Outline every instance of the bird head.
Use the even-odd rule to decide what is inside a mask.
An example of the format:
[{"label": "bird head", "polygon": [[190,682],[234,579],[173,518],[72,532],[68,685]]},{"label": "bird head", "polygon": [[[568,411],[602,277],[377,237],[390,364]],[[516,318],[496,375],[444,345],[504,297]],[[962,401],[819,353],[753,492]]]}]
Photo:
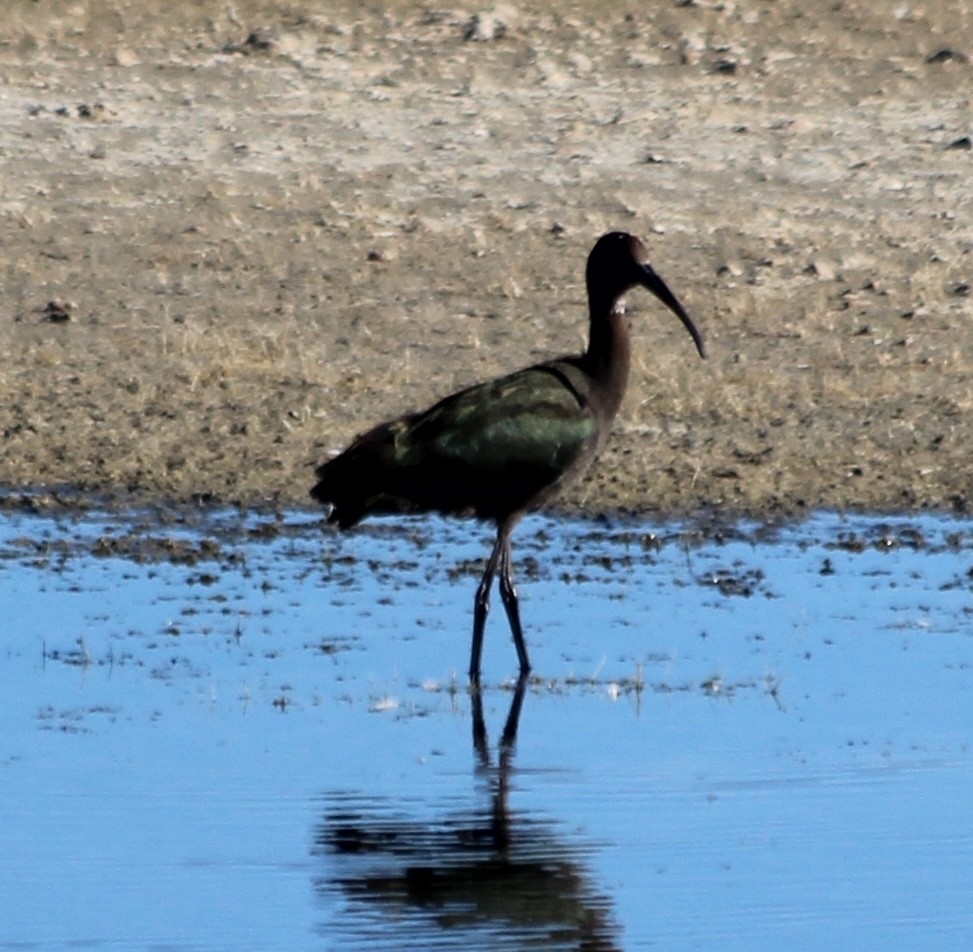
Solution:
[{"label": "bird head", "polygon": [[636,236],[623,232],[612,232],[602,236],[596,243],[589,255],[586,268],[586,282],[592,309],[612,309],[626,292],[637,286],[643,286],[677,315],[691,336],[701,357],[705,357],[705,347],[702,336],[679,301],[649,264],[644,245]]}]

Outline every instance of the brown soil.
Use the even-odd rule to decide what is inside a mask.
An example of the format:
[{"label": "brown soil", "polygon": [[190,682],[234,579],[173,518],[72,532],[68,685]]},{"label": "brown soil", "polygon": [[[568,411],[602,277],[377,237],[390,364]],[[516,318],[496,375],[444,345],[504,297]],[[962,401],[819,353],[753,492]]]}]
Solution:
[{"label": "brown soil", "polygon": [[679,323],[644,293],[630,296],[636,355],[630,390],[607,453],[567,503],[590,510],[792,512],[808,507],[969,507],[973,437],[973,107],[973,9],[968,2],[749,0],[686,3],[540,2],[442,8],[414,2],[67,0],[6,0],[0,31],[0,484],[15,490],[71,486],[134,501],[211,499],[248,505],[306,503],[312,465],[377,420],[423,405],[452,389],[582,345],[585,327],[583,260],[598,234],[619,227],[645,237],[655,264],[706,334],[711,359],[700,362]]}]

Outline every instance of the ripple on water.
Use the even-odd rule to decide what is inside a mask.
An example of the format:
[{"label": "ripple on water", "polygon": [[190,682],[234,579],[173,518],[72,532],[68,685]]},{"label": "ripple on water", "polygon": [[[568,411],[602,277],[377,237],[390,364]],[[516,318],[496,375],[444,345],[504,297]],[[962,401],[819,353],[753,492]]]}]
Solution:
[{"label": "ripple on water", "polygon": [[338,537],[308,514],[89,512],[76,518],[7,510],[0,519],[0,652],[5,674],[0,700],[0,834],[8,876],[0,877],[0,948],[159,947],[192,949],[337,948],[734,948],[958,948],[973,929],[968,887],[973,851],[970,823],[973,523],[945,518],[820,517],[782,526],[528,519],[514,536],[523,614],[536,672],[526,689],[515,747],[499,740],[517,695],[510,680],[517,663],[501,611],[487,623],[482,729],[464,681],[474,591],[491,533],[467,523],[388,520]]}]

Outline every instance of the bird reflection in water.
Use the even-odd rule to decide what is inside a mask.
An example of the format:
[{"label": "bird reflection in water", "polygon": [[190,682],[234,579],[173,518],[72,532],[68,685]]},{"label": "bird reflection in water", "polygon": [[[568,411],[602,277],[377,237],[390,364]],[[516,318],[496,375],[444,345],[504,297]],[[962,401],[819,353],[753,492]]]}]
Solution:
[{"label": "bird reflection in water", "polygon": [[605,952],[619,948],[610,898],[598,889],[584,860],[594,847],[570,841],[555,823],[509,809],[509,786],[517,729],[527,681],[523,677],[516,687],[493,767],[480,691],[471,692],[474,749],[477,775],[483,779],[488,800],[469,808],[438,811],[435,820],[413,818],[403,813],[401,805],[359,795],[329,795],[329,807],[315,835],[314,854],[326,858],[334,870],[317,881],[317,890],[331,901],[338,894],[346,900],[340,916],[326,929],[330,938],[337,927],[342,949],[368,945],[377,948],[459,948],[587,950]]}]

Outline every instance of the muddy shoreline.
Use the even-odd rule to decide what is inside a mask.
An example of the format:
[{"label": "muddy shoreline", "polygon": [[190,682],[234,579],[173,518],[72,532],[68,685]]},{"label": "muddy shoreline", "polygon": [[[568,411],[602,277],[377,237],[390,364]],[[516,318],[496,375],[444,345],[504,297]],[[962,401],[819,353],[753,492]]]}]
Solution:
[{"label": "muddy shoreline", "polygon": [[0,371],[0,480],[7,506],[147,505],[307,506],[313,466],[376,421],[423,405],[460,386],[583,346],[585,254],[601,232],[620,227],[645,237],[654,263],[706,335],[710,358],[699,362],[679,325],[645,296],[631,295],[634,375],[608,450],[564,506],[584,513],[798,515],[813,509],[969,511],[973,416],[971,113],[973,15],[963,3],[896,8],[871,0],[812,16],[796,1],[672,4],[647,17],[623,4],[504,4],[446,9],[400,0],[381,7],[258,2],[154,5],[138,0],[96,4],[13,2],[0,29],[0,112],[2,116]]}]

